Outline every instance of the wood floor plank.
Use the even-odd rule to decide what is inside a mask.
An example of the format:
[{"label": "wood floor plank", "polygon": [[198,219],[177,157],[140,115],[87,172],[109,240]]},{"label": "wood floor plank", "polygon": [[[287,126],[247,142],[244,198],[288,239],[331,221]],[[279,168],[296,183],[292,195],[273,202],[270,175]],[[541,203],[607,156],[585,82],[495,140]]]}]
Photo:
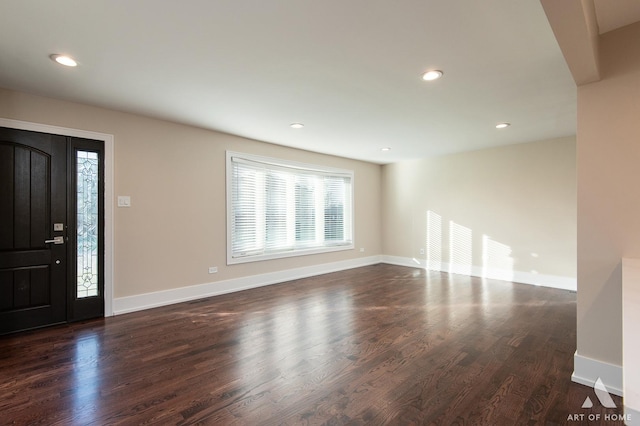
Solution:
[{"label": "wood floor plank", "polygon": [[[622,414],[622,409],[601,408],[592,389],[571,382],[576,335],[576,294],[566,291],[381,264],[118,316],[0,337],[0,411],[2,424],[93,425],[177,424],[248,425],[552,425],[581,424],[567,420],[574,414]],[[580,408],[587,395],[596,403],[592,409]],[[617,406],[622,407],[621,399],[613,396]]]}]

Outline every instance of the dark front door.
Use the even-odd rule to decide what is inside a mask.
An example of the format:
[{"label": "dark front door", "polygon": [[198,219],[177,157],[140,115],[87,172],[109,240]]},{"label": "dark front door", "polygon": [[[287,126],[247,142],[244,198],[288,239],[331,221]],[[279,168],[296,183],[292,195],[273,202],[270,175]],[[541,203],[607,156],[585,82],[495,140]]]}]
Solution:
[{"label": "dark front door", "polygon": [[[80,150],[76,147],[98,142],[0,127],[0,334],[30,329],[103,314],[104,303],[101,270],[103,261],[101,220],[97,220],[92,234],[87,239],[76,231],[80,222],[78,201],[90,203],[78,189],[85,182],[80,182],[80,153],[95,152],[91,157],[100,158],[101,149]],[[95,196],[100,202],[93,210],[101,217],[101,191],[96,189]],[[93,287],[88,291],[78,291],[85,278]],[[83,250],[88,253],[88,262],[77,256]],[[100,189],[102,185],[93,185]]]}]

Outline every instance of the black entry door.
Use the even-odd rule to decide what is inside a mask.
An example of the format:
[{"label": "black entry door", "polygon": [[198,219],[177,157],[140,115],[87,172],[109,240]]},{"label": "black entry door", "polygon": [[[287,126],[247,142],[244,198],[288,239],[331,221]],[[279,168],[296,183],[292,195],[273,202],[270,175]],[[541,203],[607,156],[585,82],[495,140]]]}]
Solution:
[{"label": "black entry door", "polygon": [[[102,231],[103,221],[99,221],[90,244],[75,232],[78,227],[78,199],[85,196],[78,195],[78,171],[77,146],[98,142],[22,130],[0,128],[0,334],[30,329],[103,314],[104,301],[101,274],[103,259]],[[92,297],[78,297],[82,292],[77,290],[83,279],[78,271],[84,268],[84,261],[76,255],[91,244],[96,255],[87,274],[94,274],[95,288],[85,294]],[[92,148],[96,157],[101,155],[100,149]],[[101,200],[101,190],[95,195]]]}]

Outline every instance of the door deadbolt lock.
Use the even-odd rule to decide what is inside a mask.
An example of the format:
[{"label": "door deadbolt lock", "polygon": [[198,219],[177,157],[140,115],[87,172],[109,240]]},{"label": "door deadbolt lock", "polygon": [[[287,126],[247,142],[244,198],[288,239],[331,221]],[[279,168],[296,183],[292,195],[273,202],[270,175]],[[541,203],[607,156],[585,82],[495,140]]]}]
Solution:
[{"label": "door deadbolt lock", "polygon": [[52,243],[57,245],[64,244],[64,236],[55,236],[54,238],[49,240],[45,240],[44,244],[48,244]]}]

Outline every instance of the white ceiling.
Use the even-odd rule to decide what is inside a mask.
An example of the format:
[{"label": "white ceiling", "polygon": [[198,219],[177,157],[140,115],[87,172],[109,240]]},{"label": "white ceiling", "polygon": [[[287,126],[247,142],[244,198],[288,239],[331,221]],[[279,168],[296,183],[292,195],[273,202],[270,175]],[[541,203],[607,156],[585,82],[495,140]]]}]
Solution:
[{"label": "white ceiling", "polygon": [[[152,116],[274,143],[380,163],[384,163],[576,134],[576,88],[539,2],[504,0],[323,0],[187,0],[183,1],[135,0],[1,0],[0,5],[0,87],[12,89]],[[66,53],[76,58],[80,65],[70,70],[48,60],[52,53]],[[422,71],[432,68],[444,70],[443,79],[428,83],[419,79]],[[513,124],[505,130],[495,130],[495,124],[504,120]],[[288,125],[300,121],[306,126],[296,131]]]}]

